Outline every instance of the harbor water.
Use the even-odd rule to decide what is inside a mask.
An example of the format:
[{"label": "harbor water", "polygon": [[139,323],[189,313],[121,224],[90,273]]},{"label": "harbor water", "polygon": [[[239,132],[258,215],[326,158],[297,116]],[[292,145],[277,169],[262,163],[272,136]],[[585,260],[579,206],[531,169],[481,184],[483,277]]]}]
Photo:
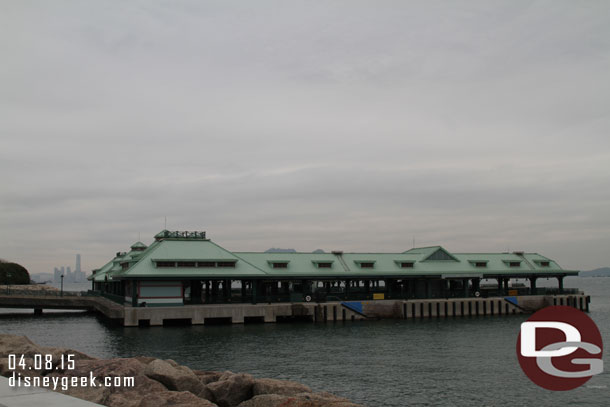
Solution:
[{"label": "harbor water", "polygon": [[[296,323],[130,328],[109,325],[93,314],[79,312],[63,313],[58,312],[35,316],[30,312],[0,316],[0,332],[25,335],[40,345],[69,347],[102,358],[144,355],[173,360],[196,369],[247,372],[256,376],[293,380],[306,384],[318,391],[328,391],[368,406],[481,405],[546,405],[563,406],[573,405],[606,406],[610,397],[610,375],[606,372],[594,377],[582,387],[568,392],[553,392],[537,387],[521,372],[516,355],[516,340],[520,325],[528,316],[509,316],[346,322],[320,324]],[[592,297],[590,317],[597,323],[604,340],[610,339],[610,278],[575,278],[566,278],[566,287],[579,287]],[[606,364],[608,352],[604,349]]]}]

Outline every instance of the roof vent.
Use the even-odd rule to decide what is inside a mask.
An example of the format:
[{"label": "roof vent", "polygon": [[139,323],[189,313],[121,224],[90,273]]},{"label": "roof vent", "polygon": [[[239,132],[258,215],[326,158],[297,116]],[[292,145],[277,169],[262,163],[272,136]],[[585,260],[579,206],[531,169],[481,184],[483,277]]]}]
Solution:
[{"label": "roof vent", "polygon": [[513,254],[520,256],[523,256],[524,255],[524,251],[513,251]]},{"label": "roof vent", "polygon": [[343,253],[343,251],[339,250],[335,250],[331,251],[332,254],[337,255],[342,255]]}]

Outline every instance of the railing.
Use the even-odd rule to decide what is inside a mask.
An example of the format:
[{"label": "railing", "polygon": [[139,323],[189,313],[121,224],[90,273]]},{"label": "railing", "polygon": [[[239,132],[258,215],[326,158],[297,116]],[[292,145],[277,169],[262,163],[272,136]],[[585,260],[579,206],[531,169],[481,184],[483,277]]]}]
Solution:
[{"label": "railing", "polygon": [[106,293],[100,293],[101,296],[110,300],[121,305],[124,305],[125,303],[125,299],[123,296],[114,294]]},{"label": "railing", "polygon": [[35,290],[19,289],[15,289],[10,286],[6,287],[2,287],[0,290],[0,295],[6,295],[17,296],[22,295],[33,296],[37,296],[44,297],[42,296],[63,297],[75,297],[90,296],[89,292],[80,291],[78,292],[69,291],[51,290]]}]

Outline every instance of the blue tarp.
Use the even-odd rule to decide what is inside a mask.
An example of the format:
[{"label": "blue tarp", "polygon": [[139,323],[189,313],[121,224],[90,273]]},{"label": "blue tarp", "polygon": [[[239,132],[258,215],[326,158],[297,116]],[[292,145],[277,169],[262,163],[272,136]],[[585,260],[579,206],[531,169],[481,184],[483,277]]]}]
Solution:
[{"label": "blue tarp", "polygon": [[513,296],[509,296],[511,297],[505,297],[505,300],[517,306],[518,306],[518,304],[517,297]]},{"label": "blue tarp", "polygon": [[349,309],[362,315],[364,315],[363,310],[363,306],[362,302],[358,301],[351,301],[347,302],[341,302],[342,305]]}]

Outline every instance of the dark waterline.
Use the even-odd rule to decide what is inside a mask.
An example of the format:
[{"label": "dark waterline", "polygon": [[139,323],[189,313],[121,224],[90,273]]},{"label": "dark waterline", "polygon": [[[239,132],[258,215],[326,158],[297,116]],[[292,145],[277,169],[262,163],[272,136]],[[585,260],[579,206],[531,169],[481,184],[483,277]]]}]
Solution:
[{"label": "dark waterline", "polygon": [[[70,347],[102,358],[145,355],[172,359],[196,369],[248,372],[256,376],[295,380],[307,384],[316,390],[333,392],[369,406],[448,405],[607,405],[610,386],[610,376],[606,373],[593,377],[584,387],[568,392],[555,393],[538,388],[525,377],[518,364],[515,353],[516,337],[524,316],[483,317],[433,320],[401,321],[377,321],[318,324],[307,323],[173,327],[127,328],[107,325],[92,314],[57,314],[40,316],[5,316],[0,318],[0,332],[26,335],[42,345]],[[606,340],[610,332],[610,278],[582,278],[569,281],[592,296],[591,315]]]}]

